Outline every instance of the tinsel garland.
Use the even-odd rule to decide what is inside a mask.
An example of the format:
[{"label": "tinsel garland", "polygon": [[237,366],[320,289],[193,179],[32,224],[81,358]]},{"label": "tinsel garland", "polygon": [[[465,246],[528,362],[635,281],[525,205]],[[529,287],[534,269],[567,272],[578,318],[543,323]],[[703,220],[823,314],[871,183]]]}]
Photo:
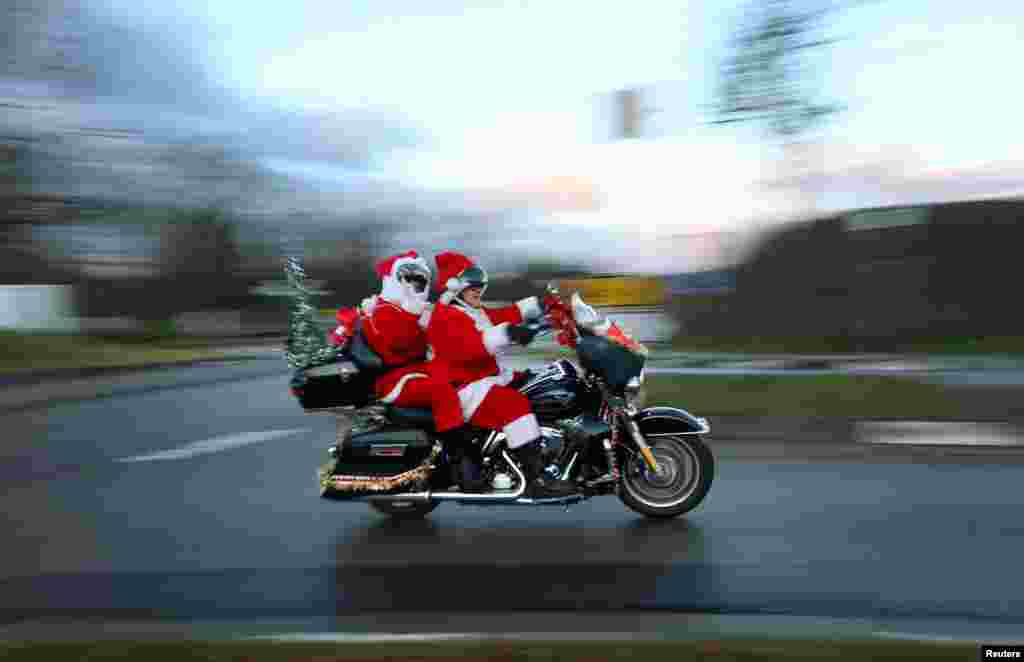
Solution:
[{"label": "tinsel garland", "polygon": [[384,476],[343,475],[335,473],[339,465],[339,460],[335,459],[322,466],[318,472],[320,491],[321,496],[335,496],[340,497],[370,494],[380,494],[427,481],[437,465],[441,450],[440,445],[435,444],[428,458],[416,467],[396,475]]},{"label": "tinsel garland", "polygon": [[327,364],[336,361],[342,350],[338,347],[329,345],[317,322],[318,312],[314,304],[314,291],[308,286],[306,273],[296,258],[288,258],[285,265],[287,280],[292,289],[292,299],[289,309],[289,323],[286,350],[286,360],[293,369],[304,369]]}]

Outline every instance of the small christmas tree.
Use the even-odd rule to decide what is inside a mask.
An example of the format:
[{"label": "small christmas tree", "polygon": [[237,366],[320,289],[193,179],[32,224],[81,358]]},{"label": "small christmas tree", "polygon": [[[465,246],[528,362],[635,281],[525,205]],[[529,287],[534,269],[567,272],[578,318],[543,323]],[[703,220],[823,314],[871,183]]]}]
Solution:
[{"label": "small christmas tree", "polygon": [[296,258],[288,258],[285,267],[286,277],[292,289],[292,301],[289,308],[289,325],[286,349],[286,360],[293,369],[304,369],[327,364],[336,361],[341,351],[339,347],[329,345],[317,322],[317,309],[314,304],[315,291],[308,285],[306,273]]}]

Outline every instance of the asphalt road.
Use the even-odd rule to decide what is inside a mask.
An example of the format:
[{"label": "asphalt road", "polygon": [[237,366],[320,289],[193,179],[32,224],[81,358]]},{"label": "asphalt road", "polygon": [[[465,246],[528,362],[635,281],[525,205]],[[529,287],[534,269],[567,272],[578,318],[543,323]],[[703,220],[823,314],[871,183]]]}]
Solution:
[{"label": "asphalt road", "polygon": [[361,611],[442,612],[533,609],[606,610],[644,608],[848,618],[966,619],[992,623],[1024,623],[1022,496],[1024,453],[1008,450],[866,448],[825,443],[790,445],[748,443],[717,446],[718,474],[707,501],[689,516],[668,522],[647,522],[612,497],[596,499],[570,509],[478,508],[445,504],[424,521],[396,525],[363,505],[320,501],[314,475],[335,430],[330,416],[304,414],[288,395],[286,374],[138,392],[0,415],[0,542],[0,620],[87,618],[92,622],[132,619],[235,620],[298,618],[333,619]]}]

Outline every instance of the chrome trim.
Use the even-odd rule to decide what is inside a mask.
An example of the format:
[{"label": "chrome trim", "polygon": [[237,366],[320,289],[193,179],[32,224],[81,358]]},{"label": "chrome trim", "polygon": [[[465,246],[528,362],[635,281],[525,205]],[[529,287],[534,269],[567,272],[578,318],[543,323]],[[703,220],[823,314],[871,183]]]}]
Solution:
[{"label": "chrome trim", "polygon": [[[687,419],[698,425],[701,429],[694,431],[650,434],[645,436],[661,436],[665,434],[706,434],[710,432],[710,426],[708,420],[702,417],[697,417],[681,409],[670,407],[658,407],[661,409],[668,409],[681,414]],[[656,414],[644,417],[644,421],[661,419],[666,420],[678,420],[677,417],[661,415]],[[642,413],[643,410],[636,413]]]},{"label": "chrome trim", "polygon": [[579,451],[573,453],[574,454],[562,474],[561,480],[567,480],[574,465],[579,455]]},{"label": "chrome trim", "polygon": [[460,492],[416,492],[404,494],[392,494],[369,497],[357,497],[352,501],[367,501],[371,499],[382,501],[454,501],[464,503],[513,503],[525,505],[524,500],[532,504],[531,500],[521,498],[526,489],[526,478],[517,464],[509,456],[508,451],[502,451],[502,455],[519,477],[519,489],[509,494],[464,494]]},{"label": "chrome trim", "polygon": [[555,497],[544,499],[539,499],[523,498],[517,499],[514,505],[531,505],[535,506],[544,505],[566,505],[576,503],[583,501],[586,497],[580,494],[575,494],[563,497]]},{"label": "chrome trim", "polygon": [[669,437],[691,435],[697,435],[706,434],[706,432],[698,431],[678,431],[680,432],[658,433],[650,433],[645,435],[645,437],[650,438]]},{"label": "chrome trim", "polygon": [[520,482],[519,488],[515,492],[508,494],[467,494],[459,492],[453,492],[427,493],[431,499],[440,501],[479,502],[514,502],[524,494],[527,484],[525,476],[518,466],[509,455],[507,451],[503,450],[502,456],[519,478]]},{"label": "chrome trim", "polygon": [[702,480],[703,468],[697,455],[688,443],[682,442],[682,446],[692,462],[694,472],[693,483],[693,488],[685,493],[681,496],[667,503],[655,503],[645,498],[638,493],[632,484],[631,480],[628,476],[624,476],[623,485],[633,498],[647,506],[654,508],[670,508],[681,503],[691,496]]},{"label": "chrome trim", "polygon": [[303,372],[305,376],[314,377],[330,376],[337,375],[345,382],[360,372],[353,362],[349,361],[341,361],[343,362],[334,363],[307,369]]},{"label": "chrome trim", "polygon": [[371,444],[369,452],[369,456],[380,457],[403,457],[409,444]]},{"label": "chrome trim", "polygon": [[503,438],[505,436],[500,431],[492,430],[486,439],[482,446],[482,452],[486,454],[490,451],[492,446],[498,442],[499,436]]},{"label": "chrome trim", "polygon": [[[676,433],[679,434],[705,434],[710,432],[710,426],[705,422],[697,421],[700,426],[700,429],[695,431],[689,431],[682,433]],[[658,418],[667,418],[671,419],[671,417],[655,417]]]},{"label": "chrome trim", "polygon": [[524,394],[529,394],[533,389],[550,381],[558,381],[568,376],[567,372],[560,362],[560,359],[548,364],[532,379],[519,388],[519,391]]}]

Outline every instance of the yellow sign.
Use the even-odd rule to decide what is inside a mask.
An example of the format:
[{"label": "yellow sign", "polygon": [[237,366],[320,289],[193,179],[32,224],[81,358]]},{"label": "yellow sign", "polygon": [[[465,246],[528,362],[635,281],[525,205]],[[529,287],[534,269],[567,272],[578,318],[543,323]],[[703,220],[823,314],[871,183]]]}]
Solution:
[{"label": "yellow sign", "polygon": [[570,279],[560,280],[558,284],[563,295],[567,297],[577,290],[585,302],[596,307],[607,306],[611,307],[626,306],[661,306],[667,301],[664,279],[656,277],[609,277],[605,278]]}]

